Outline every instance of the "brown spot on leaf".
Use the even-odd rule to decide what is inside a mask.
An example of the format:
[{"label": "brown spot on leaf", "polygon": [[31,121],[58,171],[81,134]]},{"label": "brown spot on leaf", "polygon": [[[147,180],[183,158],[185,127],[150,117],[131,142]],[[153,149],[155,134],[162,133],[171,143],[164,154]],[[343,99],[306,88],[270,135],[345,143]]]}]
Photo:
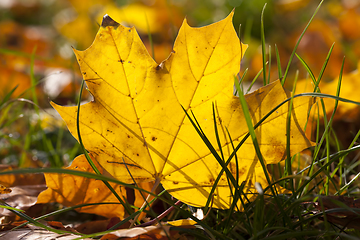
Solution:
[{"label": "brown spot on leaf", "polygon": [[174,184],[176,185],[180,183],[176,181],[173,181],[173,185]]},{"label": "brown spot on leaf", "polygon": [[105,14],[103,18],[101,26],[104,27],[112,26],[113,27],[117,28],[119,25],[119,23],[118,23],[112,19],[109,15]]},{"label": "brown spot on leaf", "polygon": [[230,171],[234,176],[236,175],[236,171],[238,171],[239,176],[243,175],[244,173],[245,175],[246,169],[246,168],[239,166],[238,166],[239,168],[237,169],[236,164],[232,162],[231,161],[229,165]]},{"label": "brown spot on leaf", "polygon": [[157,139],[157,138],[153,136],[152,139],[152,141],[156,141]]},{"label": "brown spot on leaf", "polygon": [[239,171],[239,176],[244,175],[246,171],[246,169],[244,168],[240,168]]}]

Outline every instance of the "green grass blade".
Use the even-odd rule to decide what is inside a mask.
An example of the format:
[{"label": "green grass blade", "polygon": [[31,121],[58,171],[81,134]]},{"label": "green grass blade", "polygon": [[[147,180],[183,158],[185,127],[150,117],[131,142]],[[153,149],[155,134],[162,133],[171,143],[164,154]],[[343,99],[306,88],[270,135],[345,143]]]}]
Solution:
[{"label": "green grass blade", "polygon": [[[329,137],[327,133],[328,133],[331,127],[338,105],[338,101],[339,100],[335,99],[335,103],[333,111],[328,123],[326,126],[324,133],[324,136],[326,133],[327,139],[328,144],[329,142]],[[342,64],[339,77],[336,94],[336,97],[339,97],[340,93],[342,79],[344,66],[345,60],[345,58],[343,58]],[[326,183],[326,195],[330,194],[329,193],[329,179],[332,177],[328,176]],[[330,156],[330,146],[328,146],[327,149],[327,153],[328,159]],[[329,170],[326,172],[330,172],[330,165],[327,170]]]},{"label": "green grass blade", "polygon": [[303,31],[300,36],[296,44],[290,57],[286,68],[285,71],[284,75],[281,82],[283,86],[285,83],[285,81],[287,77],[290,67],[292,61],[298,47],[300,43],[300,42],[308,28],[313,20],[315,16],[319,10],[321,6],[324,1],[325,0],[322,0],[319,4],[311,18]]},{"label": "green grass blade", "polygon": [[[243,82],[243,81],[248,71],[248,68],[246,68],[244,72],[239,81],[240,85],[241,87]],[[237,89],[235,89],[234,94],[236,97],[238,93],[237,90]]]},{"label": "green grass blade", "polygon": [[275,46],[275,50],[277,63],[278,71],[278,78],[281,79],[283,75],[282,74],[281,62],[279,53],[276,43]]},{"label": "green grass blade", "polygon": [[328,63],[330,59],[330,57],[332,53],[333,49],[335,45],[335,43],[333,43],[332,46],[331,46],[326,58],[322,67],[319,74],[317,84],[316,82],[315,88],[317,88],[319,84],[320,80],[321,80],[326,68]]},{"label": "green grass blade", "polygon": [[[308,65],[299,55],[295,53],[295,54],[298,59],[302,64],[305,68],[313,82],[315,86],[317,85],[317,81],[315,77],[315,76],[312,71]],[[316,91],[314,90],[314,92],[318,92]],[[316,86],[315,89],[317,89]]]},{"label": "green grass blade", "polygon": [[[291,124],[291,119],[293,106],[293,102],[294,96],[296,89],[296,85],[298,77],[298,72],[297,70],[295,77],[295,81],[294,83],[290,101],[289,106],[287,117],[286,130],[286,163],[287,175],[292,175],[292,158],[290,152],[291,142],[291,136],[290,132]],[[290,179],[290,188],[294,194],[294,183],[292,179]]]},{"label": "green grass blade", "polygon": [[271,83],[270,82],[271,67],[271,45],[269,45],[269,51],[268,55],[269,53],[268,59],[269,57],[268,65],[268,69],[267,84]]},{"label": "green grass blade", "polygon": [[150,45],[151,53],[153,59],[155,59],[155,56],[154,45],[151,32],[150,27],[147,16],[144,12],[145,16],[146,24],[148,36]]},{"label": "green grass blade", "polygon": [[[263,71],[263,86],[267,85],[266,76],[267,78],[266,69],[266,52],[265,41],[264,18],[264,13],[267,3],[265,3],[263,9],[262,8],[261,19],[261,39],[262,53]],[[270,72],[270,69],[269,70]]]},{"label": "green grass blade", "polygon": [[[35,88],[37,84],[36,81],[34,74],[35,56],[36,51],[36,47],[34,47],[31,57],[30,67],[30,71],[31,87],[33,101],[35,105],[34,106],[39,106],[38,105],[38,101],[36,93],[36,89]],[[35,108],[35,110],[38,115],[39,113],[39,109],[36,107]]]},{"label": "green grass blade", "polygon": [[264,69],[261,69],[254,78],[247,90],[246,93],[247,94],[249,92],[256,81],[258,77],[259,77],[263,70]]},{"label": "green grass blade", "polygon": [[9,101],[9,100],[11,96],[18,87],[18,85],[16,86],[7,93],[4,97],[0,104],[0,110],[2,109],[4,104]]},{"label": "green grass blade", "polygon": [[[94,171],[97,175],[101,175],[100,171],[99,171],[94,163],[88,154],[82,141],[81,135],[80,132],[80,106],[82,93],[84,86],[85,81],[83,80],[81,85],[78,102],[77,108],[78,106],[77,115],[77,130],[79,142],[85,156],[88,162]],[[131,214],[133,212],[132,210],[118,194],[108,182],[109,181],[103,180],[103,182],[107,187],[119,201],[124,207],[125,211],[129,214]]]}]

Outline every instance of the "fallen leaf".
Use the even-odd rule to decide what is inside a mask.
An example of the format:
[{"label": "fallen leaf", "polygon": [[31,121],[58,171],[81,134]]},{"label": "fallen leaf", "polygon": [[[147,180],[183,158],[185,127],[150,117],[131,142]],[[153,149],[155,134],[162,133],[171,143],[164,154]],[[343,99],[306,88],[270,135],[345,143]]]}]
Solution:
[{"label": "fallen leaf", "polygon": [[[92,179],[66,174],[59,174],[47,173],[45,176],[48,189],[39,194],[37,203],[57,202],[65,206],[72,206],[80,204],[95,203],[118,202],[117,198],[112,193],[101,180]],[[119,204],[108,204],[89,206],[77,209],[76,210],[80,212],[91,213],[96,214],[110,218],[113,217],[119,217],[122,219],[124,216],[124,210],[123,205]],[[94,172],[84,156],[85,155],[81,155],[74,159],[71,165],[67,169],[90,172]],[[126,189],[119,185],[110,183],[116,192],[121,196],[127,196]],[[140,207],[144,200],[138,191],[135,191],[135,200],[134,205]],[[93,159],[95,164],[101,173],[104,172],[103,168]],[[144,189],[151,190],[151,184],[147,185],[139,185]]]},{"label": "fallen leaf", "polygon": [[174,226],[192,226],[196,224],[197,224],[197,222],[191,219],[182,219],[178,220],[170,221],[166,222],[166,224]]},{"label": "fallen leaf", "polygon": [[[0,176],[0,186],[5,187],[5,191],[12,191],[5,194],[1,194],[0,199],[4,200],[8,204],[13,207],[23,210],[27,209],[34,205],[40,192],[46,189],[45,180],[43,174],[8,174]],[[0,215],[4,216],[8,216],[7,221],[13,220],[15,214],[7,209],[0,208]],[[0,171],[12,171],[13,167],[6,165],[0,165]]]},{"label": "fallen leaf", "polygon": [[[353,197],[337,196],[321,196],[318,201],[315,202],[315,206],[318,211],[322,211],[336,209],[339,211],[329,212],[324,212],[327,221],[344,227],[357,229],[360,230],[360,215],[359,217],[360,200],[358,199],[355,200]],[[321,220],[324,220],[324,217],[320,217]]]},{"label": "fallen leaf", "polygon": [[[17,240],[38,240],[51,239],[72,240],[80,237],[80,235],[72,234],[58,234],[44,229],[38,228],[34,229],[29,229],[13,230],[2,232],[0,234],[0,240],[6,240],[10,239]],[[91,238],[83,238],[81,239],[87,240],[91,240]]]},{"label": "fallen leaf", "polygon": [[[233,151],[232,144],[237,145],[248,132],[239,99],[233,95],[234,76],[239,72],[240,61],[247,46],[242,44],[237,36],[232,23],[233,11],[227,18],[211,25],[199,28],[191,28],[185,20],[180,30],[171,55],[162,64],[157,64],[149,55],[134,28],[125,28],[106,15],[93,44],[85,51],[75,51],[83,76],[91,93],[95,100],[80,107],[80,126],[82,138],[86,148],[102,166],[114,177],[128,183],[158,180],[169,193],[183,202],[195,206],[204,206],[214,182],[222,168],[197,133],[184,111],[195,116],[204,133],[220,155],[215,134],[212,110],[215,103],[216,119],[223,157],[227,159]],[[256,131],[260,147],[267,164],[278,162],[286,156],[286,130],[288,107],[286,104],[275,111]],[[252,143],[251,139],[247,139],[236,155],[240,165],[238,169],[234,158],[228,167],[231,173],[239,172],[239,182],[247,181],[244,191],[249,199],[256,197],[254,183],[258,182],[265,188],[268,184]],[[279,80],[246,96],[254,125],[272,109],[290,96],[282,87]],[[312,145],[301,130],[306,123],[308,107],[312,104],[312,98],[295,98],[290,131],[291,146],[290,153],[292,155]],[[223,174],[216,189],[213,199],[213,207],[225,209],[231,205],[232,196],[227,177]],[[76,127],[77,107],[63,107],[52,103],[53,107],[61,114],[74,138],[78,137]]]},{"label": "fallen leaf", "polygon": [[[322,209],[326,210],[336,208],[342,208],[345,206],[349,208],[360,208],[360,199],[356,199],[352,197],[340,196],[321,196],[315,205],[318,210],[322,210]],[[358,216],[359,215],[354,212],[350,212],[345,214],[341,212],[334,212],[330,214],[341,216],[348,215]]]},{"label": "fallen leaf", "polygon": [[[115,217],[108,219],[104,220],[90,221],[83,223],[75,227],[76,231],[77,231],[84,234],[89,234],[101,232],[106,231],[111,227],[120,222],[122,220],[121,219],[117,217]],[[129,223],[131,222],[127,222],[118,227],[117,229],[122,229],[129,228],[131,224]]]},{"label": "fallen leaf", "polygon": [[11,189],[8,188],[0,184],[0,194],[6,194],[11,193]]},{"label": "fallen leaf", "polygon": [[[40,192],[46,189],[46,187],[43,183],[42,185],[28,185],[13,187],[11,188],[11,192],[7,194],[2,194],[0,195],[0,199],[4,201],[12,207],[22,210],[25,210],[34,205],[35,205],[38,196]],[[9,210],[2,208],[0,208],[0,215],[3,216],[14,216],[15,214]]]},{"label": "fallen leaf", "polygon": [[[44,176],[41,172],[40,174],[11,174],[1,175],[0,182],[0,184],[4,185],[6,187],[25,186],[30,184],[33,185],[38,185],[45,184],[45,181]],[[14,169],[12,166],[6,165],[0,165],[0,171],[10,171]]]},{"label": "fallen leaf", "polygon": [[[100,240],[109,240],[130,237],[130,238],[135,237],[142,235],[156,235],[160,236],[155,238],[155,239],[170,239],[167,237],[171,235],[169,231],[170,227],[168,226],[164,226],[156,225],[158,226],[137,227],[136,227],[129,229],[123,229],[112,232],[107,234],[103,236]],[[141,238],[135,238],[138,239],[143,239]],[[150,238],[150,239],[154,239],[154,238]]]}]

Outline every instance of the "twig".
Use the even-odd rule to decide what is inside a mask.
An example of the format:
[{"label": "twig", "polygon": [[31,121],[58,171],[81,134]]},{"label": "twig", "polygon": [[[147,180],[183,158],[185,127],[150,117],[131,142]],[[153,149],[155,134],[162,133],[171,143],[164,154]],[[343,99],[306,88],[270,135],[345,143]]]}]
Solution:
[{"label": "twig", "polygon": [[[154,193],[156,189],[160,183],[160,179],[158,178],[157,178],[152,189],[151,188],[151,193]],[[146,208],[145,207],[148,203],[151,196],[151,194],[149,194],[146,199],[142,205],[140,209]],[[140,213],[136,215],[133,222],[131,224],[129,228],[135,227],[134,226],[135,222],[137,221],[139,216],[141,212],[138,212]]]},{"label": "twig", "polygon": [[[136,226],[137,227],[144,227],[152,225],[156,222],[160,221],[162,219],[166,216],[172,211],[176,208],[173,206],[171,206],[157,217],[152,220],[151,220],[147,222]],[[179,199],[174,205],[178,206],[179,205],[182,203]]]}]

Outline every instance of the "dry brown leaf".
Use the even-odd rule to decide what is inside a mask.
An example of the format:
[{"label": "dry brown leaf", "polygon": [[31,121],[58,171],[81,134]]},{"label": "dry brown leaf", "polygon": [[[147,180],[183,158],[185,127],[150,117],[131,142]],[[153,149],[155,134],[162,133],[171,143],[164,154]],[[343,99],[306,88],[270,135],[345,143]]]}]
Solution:
[{"label": "dry brown leaf", "polygon": [[[36,204],[39,193],[46,189],[46,185],[42,184],[44,185],[29,185],[13,187],[11,189],[11,193],[6,194],[2,194],[0,195],[0,199],[4,201],[11,206],[16,208],[18,209],[25,210],[32,206]],[[14,213],[6,209],[2,208],[0,208],[0,216],[12,216],[15,214]]]},{"label": "dry brown leaf", "polygon": [[[0,240],[52,240],[72,240],[80,237],[79,235],[71,234],[59,234],[43,229],[35,228],[37,229],[25,229],[10,231],[8,231],[0,233]],[[82,238],[85,240],[91,240],[91,238]]]},{"label": "dry brown leaf", "polygon": [[[89,234],[106,231],[107,230],[111,227],[117,223],[121,222],[120,218],[114,217],[114,218],[103,220],[92,221],[83,223],[78,226],[75,227],[76,231],[77,231],[84,234]],[[126,223],[122,225],[118,228],[116,229],[122,229],[129,228],[130,226],[130,222],[126,222]]]},{"label": "dry brown leaf", "polygon": [[[339,209],[339,211],[332,212],[330,213],[326,213],[326,219],[327,221],[344,227],[357,229],[360,230],[360,218],[359,213],[360,203],[360,199],[356,199],[356,201],[353,197],[337,196],[324,196],[319,198],[319,199],[315,204],[316,209],[320,211],[334,209]],[[324,217],[320,217],[319,219],[324,220]],[[345,208],[344,205],[349,208],[349,209]],[[356,210],[358,211],[352,211],[352,209]]]},{"label": "dry brown leaf", "polygon": [[0,194],[7,194],[11,193],[11,189],[8,188],[0,184]]},{"label": "dry brown leaf", "polygon": [[[115,231],[105,235],[100,239],[103,240],[113,240],[126,237],[130,237],[131,238],[140,236],[145,234],[148,235],[154,236],[157,238],[149,238],[152,239],[169,239],[168,236],[170,236],[170,231],[169,233],[170,226],[163,226],[158,225],[158,226],[137,227],[136,227],[129,229],[123,229]],[[138,239],[144,239],[142,238],[135,238]],[[127,239],[129,238],[124,238]]]}]

